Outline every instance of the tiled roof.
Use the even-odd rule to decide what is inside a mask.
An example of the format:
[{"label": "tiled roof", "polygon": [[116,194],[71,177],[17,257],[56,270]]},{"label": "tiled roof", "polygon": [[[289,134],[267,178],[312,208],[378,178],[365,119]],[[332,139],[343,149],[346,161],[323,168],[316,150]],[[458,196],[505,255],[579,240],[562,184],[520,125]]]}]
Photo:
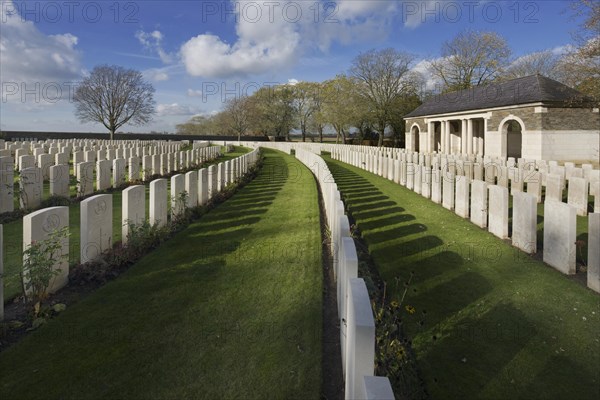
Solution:
[{"label": "tiled roof", "polygon": [[575,105],[588,102],[589,98],[580,92],[561,83],[541,75],[532,75],[503,82],[437,95],[427,101],[406,116],[406,118],[441,114],[523,104],[541,102],[568,105]]}]

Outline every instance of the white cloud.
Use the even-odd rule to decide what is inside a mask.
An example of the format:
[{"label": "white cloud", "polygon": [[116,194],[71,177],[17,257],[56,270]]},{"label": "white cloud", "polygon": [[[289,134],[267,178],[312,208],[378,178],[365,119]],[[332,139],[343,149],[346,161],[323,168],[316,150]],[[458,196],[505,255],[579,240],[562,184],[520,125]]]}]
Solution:
[{"label": "white cloud", "polygon": [[429,91],[438,91],[441,86],[442,82],[436,77],[432,74],[430,68],[431,62],[439,60],[440,59],[423,59],[417,63],[412,67],[411,72],[417,73],[421,75],[423,79],[424,90]]},{"label": "white cloud", "polygon": [[352,0],[340,0],[335,3],[286,1],[280,2],[266,2],[242,1],[235,2],[236,40],[232,44],[216,35],[206,32],[193,37],[181,46],[179,53],[189,75],[209,78],[231,78],[266,73],[288,67],[299,61],[305,53],[311,53],[316,49],[326,53],[333,43],[350,44],[357,42],[374,43],[387,38],[393,25],[393,20],[399,4],[385,0],[360,1]]},{"label": "white cloud", "polygon": [[162,43],[164,36],[160,31],[156,30],[151,32],[147,32],[140,30],[135,33],[135,36],[142,45],[147,49],[151,51],[155,51],[158,55],[162,62],[166,64],[170,64],[174,62],[175,57],[171,54],[167,52],[163,49]]},{"label": "white cloud", "polygon": [[177,103],[173,103],[171,104],[158,104],[156,107],[157,114],[159,117],[166,116],[189,116],[201,113],[201,111],[198,107],[187,105],[181,105]]},{"label": "white cloud", "polygon": [[299,83],[299,80],[298,80],[294,78],[290,78],[289,80],[288,78],[288,85],[294,86]]},{"label": "white cloud", "polygon": [[142,73],[145,79],[156,82],[164,81],[169,80],[168,68],[151,68],[153,69],[148,69],[143,71]]},{"label": "white cloud", "polygon": [[198,97],[202,96],[202,90],[187,89],[187,96],[190,97]]},{"label": "white cloud", "polygon": [[2,35],[0,39],[0,58],[2,62],[2,82],[15,82],[22,83],[39,82],[43,84],[49,82],[68,82],[78,80],[84,74],[80,59],[81,57],[76,48],[78,41],[77,37],[69,33],[53,35],[45,35],[36,28],[33,22],[24,20],[18,13],[9,11],[17,8],[11,6],[12,1],[3,1],[0,13],[1,20],[0,25]]}]

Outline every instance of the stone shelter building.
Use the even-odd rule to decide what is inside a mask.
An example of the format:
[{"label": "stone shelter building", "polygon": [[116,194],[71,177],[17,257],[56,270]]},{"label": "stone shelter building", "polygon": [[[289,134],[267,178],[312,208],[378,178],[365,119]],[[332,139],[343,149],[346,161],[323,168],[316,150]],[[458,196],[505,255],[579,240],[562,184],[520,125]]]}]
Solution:
[{"label": "stone shelter building", "polygon": [[549,160],[582,162],[599,161],[600,114],[596,104],[580,92],[556,81],[540,75],[532,75],[503,82],[438,95],[427,101],[406,116],[406,147],[408,151],[424,153],[439,153],[486,156],[496,158],[510,157],[537,160]]}]

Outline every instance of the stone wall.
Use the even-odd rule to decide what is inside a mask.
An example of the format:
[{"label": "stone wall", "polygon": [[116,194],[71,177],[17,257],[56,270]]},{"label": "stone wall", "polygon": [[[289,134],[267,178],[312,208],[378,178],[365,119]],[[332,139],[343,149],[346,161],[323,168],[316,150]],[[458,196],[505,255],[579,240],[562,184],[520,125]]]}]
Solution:
[{"label": "stone wall", "polygon": [[487,122],[487,126],[490,131],[501,131],[500,123],[506,118],[512,115],[522,120],[525,126],[522,128],[525,130],[542,130],[542,115],[544,114],[535,113],[535,107],[516,107],[509,109],[492,111],[492,116]]},{"label": "stone wall", "polygon": [[547,130],[565,130],[569,131],[586,130],[595,130],[597,133],[600,128],[600,113],[594,111],[590,108],[548,108],[548,112],[542,113],[542,129]]}]

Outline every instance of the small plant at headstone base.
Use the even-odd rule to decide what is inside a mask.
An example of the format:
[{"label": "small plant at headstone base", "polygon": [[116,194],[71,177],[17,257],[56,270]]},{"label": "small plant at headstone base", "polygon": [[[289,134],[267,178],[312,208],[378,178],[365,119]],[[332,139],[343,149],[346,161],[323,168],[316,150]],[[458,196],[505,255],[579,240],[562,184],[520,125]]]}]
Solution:
[{"label": "small plant at headstone base", "polygon": [[41,202],[40,209],[43,208],[53,207],[58,206],[69,206],[71,203],[70,199],[66,197],[58,196],[55,195],[50,197],[46,199]]},{"label": "small plant at headstone base", "polygon": [[33,316],[33,329],[37,328],[42,322],[37,320],[41,317],[44,319],[50,315],[50,310],[44,308],[42,304],[48,295],[47,290],[52,279],[61,273],[61,269],[55,269],[54,266],[63,259],[67,258],[69,254],[62,254],[62,243],[69,235],[69,231],[68,227],[64,227],[49,234],[48,238],[41,241],[32,242],[30,246],[23,252],[24,258],[23,269],[21,276],[23,295],[25,302],[32,306]]},{"label": "small plant at headstone base", "polygon": [[578,258],[581,264],[579,270],[579,272],[586,272],[587,270],[587,265],[585,261],[584,254],[588,253],[583,249],[587,249],[587,244],[585,240],[577,240],[575,243],[578,255]]},{"label": "small plant at headstone base", "polygon": [[187,191],[183,191],[178,195],[171,198],[172,209],[177,210],[177,212],[173,213],[173,217],[171,223],[176,230],[183,226],[187,225],[186,221],[188,221],[190,215],[190,211],[187,205],[189,195]]}]

